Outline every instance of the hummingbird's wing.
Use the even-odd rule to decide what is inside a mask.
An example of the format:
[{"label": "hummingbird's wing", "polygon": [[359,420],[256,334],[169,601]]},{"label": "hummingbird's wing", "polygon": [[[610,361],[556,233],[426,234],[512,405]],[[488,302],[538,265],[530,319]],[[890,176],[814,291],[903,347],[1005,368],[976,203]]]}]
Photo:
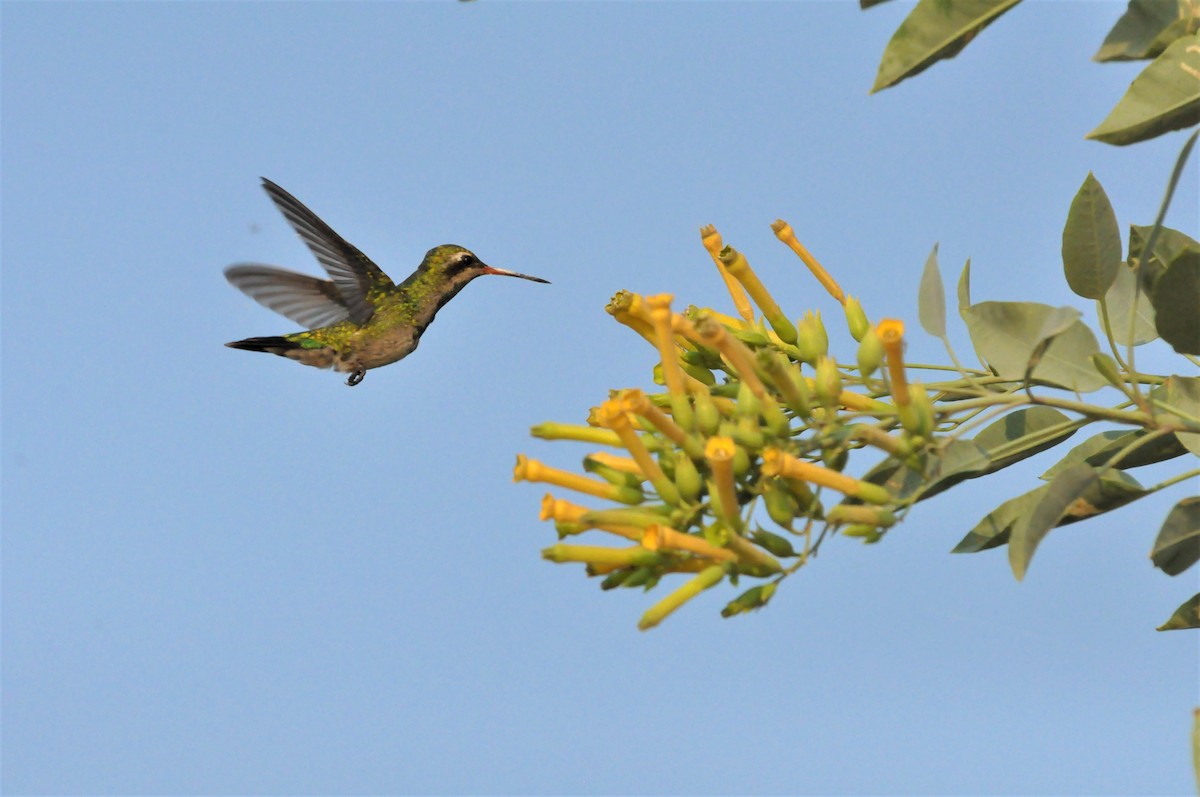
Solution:
[{"label": "hummingbird's wing", "polygon": [[314,329],[338,323],[351,316],[340,292],[333,282],[263,264],[237,264],[226,269],[225,276],[230,283],[261,304],[281,314],[308,329]]},{"label": "hummingbird's wing", "polygon": [[356,323],[364,325],[371,317],[375,308],[366,298],[372,288],[394,286],[389,277],[365,255],[346,241],[295,197],[268,179],[262,178],[263,186],[273,201],[307,245],[332,279],[349,313],[348,317]]}]

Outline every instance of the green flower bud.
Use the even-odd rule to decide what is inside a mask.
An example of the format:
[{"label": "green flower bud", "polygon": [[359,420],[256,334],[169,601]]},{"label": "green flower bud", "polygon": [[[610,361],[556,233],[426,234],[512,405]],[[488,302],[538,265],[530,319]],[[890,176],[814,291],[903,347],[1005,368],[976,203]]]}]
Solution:
[{"label": "green flower bud", "polygon": [[762,411],[762,403],[745,382],[742,382],[739,387],[737,395],[737,412],[740,417],[746,417],[757,418]]},{"label": "green flower bud", "polygon": [[749,472],[750,466],[750,458],[746,449],[740,445],[736,445],[732,465],[734,475],[738,478],[742,478]]},{"label": "green flower bud", "polygon": [[893,512],[887,508],[853,504],[840,504],[831,508],[827,514],[827,521],[833,524],[850,524],[870,526],[876,528],[880,527],[887,528],[895,524],[895,517]]},{"label": "green flower bud", "polygon": [[702,392],[695,395],[694,411],[697,428],[706,436],[713,436],[722,422],[720,412],[708,394]]},{"label": "green flower bud", "polygon": [[757,417],[742,416],[734,427],[731,437],[741,446],[754,451],[761,450],[765,444],[765,439]]},{"label": "green flower bud", "polygon": [[793,520],[799,512],[799,502],[779,479],[763,479],[761,486],[761,493],[769,516],[775,523],[784,528],[791,530]]},{"label": "green flower bud", "polygon": [[828,336],[820,317],[819,312],[807,311],[797,324],[798,338],[796,345],[799,351],[801,361],[813,365],[828,352]]},{"label": "green flower bud", "polygon": [[767,604],[777,589],[777,582],[772,582],[753,587],[728,604],[721,612],[722,617],[728,617],[758,609]]},{"label": "green flower bud", "polygon": [[657,581],[655,569],[650,567],[639,567],[632,570],[628,577],[623,581],[622,586],[628,588],[647,586],[652,579]]},{"label": "green flower bud", "polygon": [[627,579],[635,572],[633,569],[622,569],[611,572],[601,583],[601,589],[607,591],[622,586]]},{"label": "green flower bud", "polygon": [[883,537],[877,527],[869,525],[854,524],[843,528],[840,533],[844,536],[862,538],[864,543],[871,544],[876,542]]},{"label": "green flower bud", "polygon": [[756,347],[763,347],[769,345],[769,339],[761,330],[752,328],[731,328],[730,333],[739,340],[748,345]]},{"label": "green flower bud", "polygon": [[838,399],[842,391],[842,380],[835,361],[828,357],[821,357],[816,364],[815,384],[817,396],[822,405],[829,409],[837,406]]},{"label": "green flower bud", "polygon": [[822,461],[825,466],[834,471],[841,472],[845,467],[848,461],[849,451],[841,446],[822,449]]},{"label": "green flower bud", "polygon": [[843,306],[850,334],[857,341],[862,341],[867,332],[871,330],[871,325],[858,299],[854,297],[847,297]]},{"label": "green flower bud", "polygon": [[693,503],[697,500],[703,488],[703,480],[693,460],[685,453],[681,451],[675,453],[674,476],[674,481],[684,502]]},{"label": "green flower bud", "polygon": [[758,529],[750,534],[753,541],[773,555],[781,557],[793,557],[797,555],[790,541],[784,537],[762,529]]},{"label": "green flower bud", "polygon": [[716,384],[716,379],[713,373],[709,369],[699,366],[687,364],[681,364],[682,370],[688,375],[710,388]]},{"label": "green flower bud", "polygon": [[909,401],[908,405],[899,407],[898,416],[904,429],[911,435],[915,437],[928,437],[934,428],[934,419],[932,405],[928,392],[921,383],[912,382],[908,384]]},{"label": "green flower bud", "polygon": [[857,363],[862,379],[868,379],[883,364],[885,353],[883,344],[873,328],[869,328],[861,339],[857,352]]}]

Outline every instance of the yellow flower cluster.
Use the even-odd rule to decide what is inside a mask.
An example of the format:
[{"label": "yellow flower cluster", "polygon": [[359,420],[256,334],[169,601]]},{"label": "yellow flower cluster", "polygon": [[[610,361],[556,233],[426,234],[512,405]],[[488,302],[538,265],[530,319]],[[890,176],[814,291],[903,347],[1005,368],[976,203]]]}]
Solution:
[{"label": "yellow flower cluster", "polygon": [[[591,509],[547,493],[540,518],[554,522],[561,542],[542,551],[551,562],[584,562],[589,575],[603,577],[602,587],[652,587],[668,573],[690,574],[689,579],[644,614],[638,627],[652,628],[685,602],[725,579],[767,578],[729,604],[725,616],[755,609],[769,601],[779,581],[806,563],[831,528],[873,542],[886,532],[906,505],[882,485],[843,474],[849,451],[868,446],[900,459],[913,456],[933,434],[934,415],[925,391],[907,380],[903,359],[903,324],[888,319],[872,328],[859,302],[845,294],[784,221],[772,225],[777,237],[794,251],[843,310],[858,348],[852,369],[833,358],[819,313],[809,312],[793,323],[739,251],[725,245],[713,226],[702,228],[701,237],[731,295],[737,316],[691,307],[676,313],[670,293],[645,297],[622,290],[608,303],[607,312],[651,344],[659,355],[654,380],[666,389],[650,396],[638,389],[617,390],[590,413],[587,426],[546,422],[531,429],[536,438],[579,441],[620,450],[589,453],[582,462],[586,475],[553,468],[519,454],[513,480],[545,483],[619,505]],[[573,544],[561,540],[593,530],[624,539],[624,547]],[[787,536],[766,530],[755,522],[758,506]],[[825,509],[830,494],[837,505]]]}]

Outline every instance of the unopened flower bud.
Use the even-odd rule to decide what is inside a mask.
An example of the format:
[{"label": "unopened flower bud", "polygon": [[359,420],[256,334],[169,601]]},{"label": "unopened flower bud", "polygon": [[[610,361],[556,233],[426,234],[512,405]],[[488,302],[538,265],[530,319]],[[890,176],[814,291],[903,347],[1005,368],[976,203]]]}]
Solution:
[{"label": "unopened flower bud", "polygon": [[847,297],[844,306],[844,310],[849,330],[854,340],[861,342],[871,327],[870,323],[858,299],[854,297]]},{"label": "unopened flower bud", "polygon": [[819,359],[828,353],[828,335],[818,312],[808,311],[800,320],[798,324],[798,338],[795,345],[799,351],[801,361],[814,366]]},{"label": "unopened flower bud", "polygon": [[860,341],[857,352],[857,363],[860,373],[864,380],[868,379],[880,366],[884,360],[884,350],[882,342],[874,330],[869,327]]},{"label": "unopened flower bud", "polygon": [[842,390],[842,381],[840,373],[834,360],[828,357],[821,357],[816,364],[815,388],[817,396],[824,407],[831,408],[836,406]]},{"label": "unopened flower bud", "polygon": [[678,451],[675,455],[674,480],[683,501],[687,503],[694,503],[698,498],[703,488],[703,480],[693,460],[684,452]]},{"label": "unopened flower bud", "polygon": [[726,618],[758,609],[767,604],[777,589],[777,582],[773,581],[765,584],[758,585],[745,592],[729,604],[722,610],[721,615]]}]

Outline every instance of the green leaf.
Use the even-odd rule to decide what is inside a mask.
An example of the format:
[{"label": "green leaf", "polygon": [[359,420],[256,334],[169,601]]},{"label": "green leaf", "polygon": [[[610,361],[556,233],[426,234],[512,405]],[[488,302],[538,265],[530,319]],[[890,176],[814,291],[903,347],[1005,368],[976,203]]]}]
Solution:
[{"label": "green leaf", "polygon": [[[972,553],[996,547],[1007,543],[1013,530],[1019,522],[1024,522],[1047,495],[1050,485],[1043,485],[1022,495],[1005,502],[987,515],[962,539],[952,552],[957,553]],[[1055,525],[1064,526],[1119,508],[1148,494],[1138,481],[1123,471],[1105,468],[1100,474],[1099,480],[1070,505]]]},{"label": "green leaf", "polygon": [[881,4],[888,0],[859,0],[860,4],[860,9],[865,10],[873,6]]},{"label": "green leaf", "polygon": [[[1099,468],[1107,465],[1112,458],[1127,445],[1147,435],[1144,430],[1129,431],[1119,430],[1110,430],[1095,435],[1069,451],[1065,457],[1040,476],[1044,480],[1052,479],[1065,470],[1077,464],[1084,463]],[[1136,449],[1119,463],[1118,468],[1127,469],[1162,462],[1185,454],[1186,450],[1175,436],[1168,433]]]},{"label": "green leaf", "polygon": [[1200,593],[1197,594],[1180,606],[1164,624],[1155,629],[1159,631],[1178,630],[1200,628]]},{"label": "green leaf", "polygon": [[[1015,381],[1023,380],[1029,363],[1045,339],[1044,329],[1054,330],[1061,321],[1064,310],[1033,302],[1008,302],[986,301],[969,306],[964,316],[976,351],[1001,377]],[[1090,392],[1104,386],[1108,383],[1089,361],[1090,356],[1099,351],[1094,335],[1087,326],[1076,320],[1049,343],[1032,373],[1034,379],[1081,392]],[[1065,307],[1066,312],[1078,312]]]},{"label": "green leaf", "polygon": [[919,501],[929,498],[965,480],[976,478],[993,473],[1054,446],[1072,435],[1081,425],[1056,410],[1045,407],[1034,407],[1016,411],[993,423],[972,440],[952,440],[939,451],[929,465],[929,480],[919,488]]},{"label": "green leaf", "polygon": [[1200,251],[1189,249],[1177,255],[1155,282],[1151,296],[1158,334],[1178,352],[1182,354],[1200,355],[1200,313],[1196,312],[1200,305]]},{"label": "green leaf", "polygon": [[[1170,411],[1175,410],[1182,415],[1200,419],[1200,378],[1174,375],[1169,377],[1161,388],[1151,392],[1150,397],[1157,402],[1165,404],[1167,409],[1163,412],[1169,418],[1179,418]],[[1182,445],[1195,455],[1200,457],[1200,433],[1176,432],[1175,435]]]},{"label": "green leaf", "polygon": [[1200,250],[1200,243],[1186,234],[1168,227],[1161,227],[1154,243],[1154,250],[1148,257],[1144,255],[1145,246],[1154,228],[1153,225],[1141,226],[1131,224],[1129,240],[1129,260],[1131,264],[1138,263],[1140,268],[1147,270],[1150,278],[1146,281],[1151,284],[1179,254],[1189,248]]},{"label": "green leaf", "polygon": [[918,306],[919,320],[924,330],[931,335],[944,339],[946,335],[945,296],[944,285],[941,277],[937,259],[938,244],[935,244],[925,264],[919,287]]},{"label": "green leaf", "polygon": [[952,553],[974,553],[1007,544],[1012,529],[1020,518],[1034,509],[1047,491],[1047,486],[1043,485],[1029,492],[1004,502],[990,512],[952,549]]},{"label": "green leaf", "polygon": [[[1126,264],[1117,269],[1114,281],[1106,295],[1109,321],[1112,327],[1111,333],[1115,342],[1120,345],[1142,345],[1158,338],[1153,307],[1146,292],[1138,289],[1138,281],[1136,273]],[[1130,337],[1130,315],[1133,315],[1132,337]],[[1097,304],[1097,316],[1101,317],[1099,308]]]},{"label": "green leaf", "polygon": [[1191,567],[1200,557],[1200,497],[1189,497],[1182,500],[1174,506],[1164,522],[1156,539],[1150,555],[1154,565],[1170,576],[1176,576]]},{"label": "green leaf", "polygon": [[1136,77],[1124,96],[1100,125],[1087,134],[1088,138],[1116,145],[1125,145],[1149,139],[1170,131],[1189,127],[1200,122],[1200,36],[1192,35],[1176,40]]},{"label": "green leaf", "polygon": [[1015,577],[1019,581],[1023,580],[1028,566],[1038,545],[1050,530],[1058,525],[1070,506],[1098,481],[1098,472],[1088,465],[1081,464],[1075,466],[1060,474],[1047,485],[1047,491],[1031,512],[1021,518],[1012,528],[1009,541],[1009,561]]},{"label": "green leaf", "polygon": [[1071,204],[1062,237],[1062,255],[1066,279],[1072,290],[1082,297],[1097,300],[1103,297],[1113,283],[1122,258],[1122,247],[1119,227],[1111,203],[1099,182],[1090,171]]},{"label": "green leaf", "polygon": [[988,472],[993,472],[1033,456],[1057,445],[1072,436],[1081,425],[1056,409],[1036,406],[1018,410],[1008,414],[988,426],[975,437],[973,442],[985,452],[989,460]]},{"label": "green leaf", "polygon": [[1126,11],[1110,31],[1101,47],[1093,57],[1096,62],[1138,60],[1156,57],[1170,42],[1161,42],[1160,36],[1174,23],[1181,22],[1179,5],[1161,0],[1131,0]]},{"label": "green leaf", "polygon": [[961,317],[965,318],[967,311],[971,305],[970,296],[970,259],[968,258],[961,273],[957,288],[958,309]]},{"label": "green leaf", "polygon": [[923,71],[938,60],[953,58],[984,28],[1019,2],[1019,0],[920,0],[893,35],[886,48],[871,93],[894,85]]}]

